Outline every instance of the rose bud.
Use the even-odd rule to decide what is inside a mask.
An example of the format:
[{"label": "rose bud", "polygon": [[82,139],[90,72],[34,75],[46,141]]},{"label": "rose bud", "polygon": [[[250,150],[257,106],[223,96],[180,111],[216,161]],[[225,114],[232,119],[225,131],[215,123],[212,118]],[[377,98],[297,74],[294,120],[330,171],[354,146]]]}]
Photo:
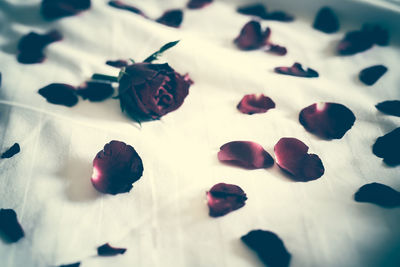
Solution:
[{"label": "rose bud", "polygon": [[129,116],[138,121],[159,119],[164,115],[179,108],[188,94],[190,85],[193,83],[187,74],[182,76],[167,64],[136,63],[128,66],[125,70],[119,82],[119,97],[122,110],[127,112]]},{"label": "rose bud", "polygon": [[97,154],[93,161],[93,168],[94,166],[93,174],[91,179],[92,183],[97,190],[103,193],[114,194],[130,192],[133,183],[141,178],[143,171],[143,164],[141,159],[133,147],[122,142],[114,140],[104,146],[104,149]]}]

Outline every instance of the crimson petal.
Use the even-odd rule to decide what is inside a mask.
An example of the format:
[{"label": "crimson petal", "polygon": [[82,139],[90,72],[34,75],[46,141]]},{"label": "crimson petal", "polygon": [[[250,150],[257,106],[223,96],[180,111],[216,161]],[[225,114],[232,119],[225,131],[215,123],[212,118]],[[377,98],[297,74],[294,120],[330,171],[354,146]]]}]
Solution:
[{"label": "crimson petal", "polygon": [[331,8],[327,7],[322,7],[318,12],[314,21],[313,27],[318,30],[327,33],[333,33],[338,31],[339,29],[339,23],[338,19],[336,15]]},{"label": "crimson petal", "polygon": [[370,86],[374,84],[386,73],[387,69],[388,68],[382,65],[375,65],[364,69],[360,71],[359,76],[360,81],[364,83],[365,84]]},{"label": "crimson petal", "polygon": [[18,44],[18,53],[17,58],[18,62],[25,64],[30,64],[43,62],[46,57],[43,51],[45,47],[54,42],[62,40],[62,36],[60,32],[56,30],[54,30],[44,34],[40,34],[33,32],[31,32],[21,38]]},{"label": "crimson petal", "polygon": [[308,70],[304,70],[301,64],[297,62],[296,62],[290,67],[277,67],[273,70],[277,73],[280,74],[295,76],[300,77],[310,78],[319,77],[319,76],[318,72],[313,69],[309,68],[306,69]]},{"label": "crimson petal", "polygon": [[20,147],[18,143],[16,143],[12,146],[6,151],[1,155],[1,158],[10,158],[14,156],[16,154],[20,152]]},{"label": "crimson petal", "polygon": [[24,238],[24,232],[21,226],[18,221],[16,212],[14,210],[10,209],[0,209],[0,233],[4,238],[6,242],[14,243],[21,239],[23,236]]},{"label": "crimson petal", "polygon": [[386,185],[378,183],[371,183],[363,185],[355,194],[354,197],[355,201],[360,202],[366,202],[378,205],[384,207],[388,208],[399,207],[400,205],[400,193],[392,188]]},{"label": "crimson petal", "polygon": [[188,8],[191,9],[197,9],[202,8],[212,3],[214,1],[212,0],[190,0],[187,5]]},{"label": "crimson petal", "polygon": [[109,1],[108,4],[110,6],[119,9],[121,9],[129,11],[142,16],[146,18],[148,17],[139,9],[131,5],[127,4],[122,1],[118,1],[118,0],[116,1]]},{"label": "crimson petal", "polygon": [[128,66],[129,63],[125,60],[121,60],[123,59],[119,60],[110,60],[106,61],[106,64],[113,67],[120,68]]},{"label": "crimson petal", "polygon": [[234,42],[240,50],[252,50],[260,48],[268,44],[269,37],[271,32],[270,28],[267,28],[263,33],[260,23],[257,21],[251,21],[247,23],[246,23],[242,29],[241,30],[239,36],[234,39]]},{"label": "crimson petal", "polygon": [[230,212],[238,209],[244,206],[247,199],[245,192],[238,186],[232,184],[218,183],[211,188],[207,193],[208,204],[209,208],[209,215],[212,217],[217,217],[225,215]]},{"label": "crimson petal", "polygon": [[294,20],[294,17],[291,15],[283,11],[275,11],[270,13],[265,17],[263,19],[267,20],[271,20],[285,22],[290,22]]},{"label": "crimson petal", "polygon": [[253,169],[266,168],[271,167],[274,163],[273,159],[268,152],[264,150],[262,146],[254,142],[246,141],[234,141],[227,143],[220,147],[220,151],[218,153],[218,159],[222,162],[228,163],[237,166],[249,169]]},{"label": "crimson petal", "polygon": [[79,95],[84,99],[88,99],[90,101],[97,102],[102,101],[112,96],[114,89],[111,83],[102,82],[94,81],[88,81],[78,88],[77,93]]},{"label": "crimson petal", "polygon": [[395,166],[400,164],[400,127],[378,138],[373,146],[373,153],[378,157],[382,158],[385,163],[390,166]]},{"label": "crimson petal", "polygon": [[291,175],[294,180],[299,181],[305,182],[317,179],[321,177],[324,173],[324,167],[320,158],[316,155],[307,153],[309,148],[304,143],[299,140],[295,138],[281,138],[275,146],[274,150],[276,158],[276,162],[279,167]]},{"label": "crimson petal", "polygon": [[347,131],[352,127],[356,119],[352,111],[345,106],[341,104],[335,103],[315,103],[303,109],[302,109],[299,115],[299,120],[306,130],[322,138],[329,139],[338,139],[342,138]]},{"label": "crimson petal", "polygon": [[251,114],[260,113],[264,113],[268,111],[270,109],[275,108],[275,104],[272,100],[272,99],[262,94],[261,95],[251,94],[247,94],[249,95],[245,95],[237,106],[237,109],[241,111],[243,113],[251,115]]},{"label": "crimson petal", "polygon": [[386,114],[400,117],[400,101],[398,100],[392,100],[390,101],[385,101],[377,104],[376,107],[377,109]]},{"label": "crimson petal", "polygon": [[120,254],[124,254],[125,253],[127,249],[125,248],[116,248],[111,246],[107,243],[97,248],[97,252],[99,256],[112,256]]},{"label": "crimson petal", "polygon": [[78,100],[77,93],[75,87],[72,86],[67,84],[59,83],[52,83],[38,90],[39,94],[43,96],[49,102],[53,104],[63,105],[69,107],[71,107],[77,104]]},{"label": "crimson petal", "polygon": [[287,50],[286,47],[270,43],[264,48],[265,50],[265,51],[270,53],[278,55],[283,56],[287,54]]},{"label": "crimson petal", "polygon": [[172,10],[166,11],[161,17],[156,20],[158,22],[167,26],[178,28],[181,24],[183,20],[183,11],[179,9],[174,9]]},{"label": "crimson petal", "polygon": [[246,245],[257,253],[260,258],[267,266],[272,267],[288,267],[291,259],[291,254],[287,250],[282,240],[274,233],[270,231],[260,230],[252,230],[247,234],[241,237],[241,239]]},{"label": "crimson petal", "polygon": [[91,4],[91,0],[43,0],[41,6],[41,13],[43,17],[49,20],[55,19],[68,16],[72,16],[77,14],[90,8]]},{"label": "crimson petal", "polygon": [[80,262],[77,262],[75,263],[63,265],[58,266],[60,267],[79,267],[80,266]]},{"label": "crimson petal", "polygon": [[263,4],[252,4],[243,6],[237,8],[237,12],[245,15],[249,15],[256,16],[262,18],[266,17],[268,16],[268,12],[266,8]]},{"label": "crimson petal", "polygon": [[91,179],[92,183],[97,190],[101,192],[116,195],[114,194],[129,192],[132,188],[132,184],[138,180],[139,180],[143,172],[143,164],[141,159],[133,147],[122,142],[114,140],[104,146],[104,149],[97,154],[93,161],[93,168],[94,166],[93,174]]}]

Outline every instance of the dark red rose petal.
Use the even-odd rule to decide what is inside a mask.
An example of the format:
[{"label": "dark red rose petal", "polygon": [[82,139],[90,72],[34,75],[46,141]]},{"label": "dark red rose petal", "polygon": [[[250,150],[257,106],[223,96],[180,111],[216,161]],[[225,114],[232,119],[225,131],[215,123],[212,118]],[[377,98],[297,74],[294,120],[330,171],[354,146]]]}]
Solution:
[{"label": "dark red rose petal", "polygon": [[244,206],[247,199],[245,192],[238,186],[232,184],[218,183],[211,188],[207,193],[208,204],[209,208],[209,215],[212,217],[216,217],[223,216],[230,212],[238,209]]},{"label": "dark red rose petal", "polygon": [[143,164],[141,159],[133,147],[122,142],[118,141],[112,141],[105,145],[103,150],[97,153],[97,154],[93,161],[93,168],[94,166],[93,174],[91,179],[92,183],[97,190],[101,192],[116,195],[114,194],[129,192],[132,188],[132,184],[138,180],[139,180],[143,172]]},{"label": "dark red rose petal", "polygon": [[234,42],[240,50],[252,50],[260,48],[266,45],[267,44],[271,33],[270,28],[267,28],[263,33],[260,23],[256,21],[251,21],[247,23],[246,23],[242,29],[238,37],[234,38]]},{"label": "dark red rose petal", "polygon": [[38,34],[34,32],[31,32],[21,38],[18,44],[18,53],[17,58],[18,62],[25,64],[30,64],[43,62],[45,59],[45,55],[43,51],[45,47],[54,42],[62,40],[62,36],[60,32],[56,30],[54,30],[44,34]]},{"label": "dark red rose petal", "polygon": [[286,47],[280,46],[281,45],[277,45],[270,43],[263,49],[267,52],[278,55],[282,56],[287,54],[287,50]]},{"label": "dark red rose petal", "polygon": [[322,138],[329,139],[338,139],[342,138],[347,131],[352,127],[355,121],[355,117],[352,111],[343,105],[335,103],[315,103],[301,110],[299,116],[299,120],[306,130]]},{"label": "dark red rose petal", "polygon": [[365,84],[370,86],[374,84],[386,73],[387,69],[388,68],[382,65],[375,65],[364,69],[360,71],[359,76],[360,81],[364,83]]},{"label": "dark red rose petal", "polygon": [[12,146],[6,151],[1,155],[1,158],[10,158],[14,156],[16,154],[20,152],[20,147],[18,143],[16,143]]},{"label": "dark red rose petal", "polygon": [[78,100],[77,93],[75,87],[72,86],[67,84],[59,83],[52,83],[38,90],[39,94],[43,96],[49,102],[53,104],[63,105],[69,107],[71,107],[77,104]]},{"label": "dark red rose petal", "polygon": [[273,70],[277,73],[280,74],[289,75],[293,76],[310,78],[319,77],[319,76],[318,72],[313,69],[309,68],[306,69],[308,70],[304,70],[301,64],[296,62],[290,67],[277,67]]},{"label": "dark red rose petal", "polygon": [[212,0],[190,0],[187,5],[188,8],[191,9],[199,9],[204,7],[212,3],[214,1]]},{"label": "dark red rose petal", "polygon": [[309,148],[304,143],[299,140],[295,138],[281,138],[275,146],[274,149],[277,165],[282,169],[291,175],[294,180],[306,182],[320,178],[324,173],[324,167],[320,158],[316,155],[307,153]]},{"label": "dark red rose petal", "polygon": [[270,109],[275,108],[275,104],[272,100],[272,99],[262,94],[261,95],[251,94],[247,94],[249,95],[245,95],[237,106],[237,109],[243,113],[251,115],[251,114],[260,113],[264,113],[268,111]]},{"label": "dark red rose petal", "polygon": [[120,68],[128,66],[128,61],[124,60],[110,60],[106,61],[106,64],[113,67]]},{"label": "dark red rose petal", "polygon": [[114,92],[114,88],[113,88],[111,83],[102,82],[94,81],[88,81],[78,88],[77,93],[79,95],[84,99],[88,99],[90,101],[97,102],[102,101],[110,97],[111,97]]},{"label": "dark red rose petal", "polygon": [[113,7],[116,8],[126,10],[132,12],[136,14],[138,14],[146,18],[148,17],[139,9],[131,5],[127,4],[122,1],[110,1],[109,0],[108,5]]},{"label": "dark red rose petal", "polygon": [[268,152],[264,150],[262,146],[254,142],[246,141],[234,141],[227,143],[220,147],[220,151],[218,153],[218,159],[223,162],[249,169],[267,168],[273,165],[274,161]]},{"label": "dark red rose petal", "polygon": [[19,240],[23,237],[24,237],[24,232],[21,226],[18,221],[16,212],[14,210],[10,209],[0,209],[0,236],[2,236],[5,240],[7,242],[13,243],[18,241]]},{"label": "dark red rose petal", "polygon": [[378,138],[373,146],[373,153],[378,157],[383,158],[383,160],[387,165],[391,166],[395,166],[400,164],[400,127]]},{"label": "dark red rose petal", "polygon": [[363,185],[355,194],[354,197],[355,201],[360,202],[366,202],[378,205],[387,208],[400,207],[400,193],[392,188],[386,185],[378,183],[371,183]]},{"label": "dark red rose petal", "polygon": [[333,33],[338,31],[339,29],[339,21],[336,15],[331,8],[327,7],[322,7],[318,12],[314,21],[313,27],[318,30],[327,33]]},{"label": "dark red rose petal", "polygon": [[127,249],[125,248],[116,248],[111,246],[107,243],[97,248],[97,252],[99,256],[114,256],[119,254],[123,254],[125,253]]},{"label": "dark red rose petal", "polygon": [[181,24],[183,20],[183,11],[179,9],[174,9],[172,10],[166,11],[161,17],[156,20],[158,22],[167,26],[178,28]]},{"label": "dark red rose petal", "polygon": [[400,117],[400,101],[398,100],[392,100],[390,101],[385,101],[377,104],[376,107],[377,109],[386,114]]},{"label": "dark red rose petal", "polygon": [[266,20],[271,20],[285,22],[290,22],[294,20],[294,17],[291,15],[283,11],[273,11],[275,12],[270,12],[266,17],[262,18]]},{"label": "dark red rose petal", "polygon": [[58,266],[60,267],[79,267],[80,266],[80,262],[77,262],[75,263],[63,265]]},{"label": "dark red rose petal", "polygon": [[373,43],[378,45],[380,46],[384,46],[388,45],[389,41],[389,35],[388,31],[381,27],[377,25],[373,25],[367,24],[365,26],[364,24],[361,30],[362,31],[368,33],[373,41]]},{"label": "dark red rose petal", "polygon": [[239,7],[238,6],[237,12],[245,15],[258,16],[256,17],[264,18],[268,16],[268,12],[266,8],[263,4],[249,4],[251,5],[247,5]]},{"label": "dark red rose petal", "polygon": [[49,20],[69,16],[77,15],[77,14],[90,8],[91,4],[91,0],[43,0],[41,6],[41,13],[43,17]]},{"label": "dark red rose petal", "polygon": [[241,237],[241,239],[250,249],[254,250],[263,262],[265,264],[269,267],[285,267],[289,266],[291,258],[291,254],[287,250],[282,240],[274,233],[269,231],[259,230],[252,230],[247,234]]}]

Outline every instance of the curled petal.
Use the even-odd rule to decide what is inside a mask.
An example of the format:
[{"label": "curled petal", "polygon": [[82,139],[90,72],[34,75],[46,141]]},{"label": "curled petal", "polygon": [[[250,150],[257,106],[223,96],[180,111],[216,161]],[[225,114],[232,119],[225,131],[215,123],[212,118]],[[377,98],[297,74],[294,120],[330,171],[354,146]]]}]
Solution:
[{"label": "curled petal", "polygon": [[384,207],[388,208],[399,207],[400,205],[400,193],[392,188],[383,184],[377,183],[364,184],[355,194],[354,197],[355,201],[360,202],[366,202],[378,205]]},{"label": "curled petal", "polygon": [[125,248],[116,248],[111,246],[107,243],[97,248],[97,252],[99,256],[114,256],[119,254],[123,254],[125,253],[127,249]]},{"label": "curled petal", "polygon": [[299,120],[306,130],[322,138],[329,139],[338,139],[342,138],[347,131],[352,127],[356,119],[352,111],[345,106],[341,104],[333,103],[325,103],[315,103],[301,110],[299,116]]},{"label": "curled petal", "polygon": [[91,0],[43,0],[41,6],[41,13],[45,19],[51,20],[56,19],[63,17],[76,15],[83,11],[88,10],[91,5]]},{"label": "curled petal", "polygon": [[238,110],[242,112],[243,113],[251,115],[251,114],[258,113],[264,113],[268,111],[270,109],[275,108],[275,104],[272,100],[272,99],[262,94],[258,95],[254,94],[248,94],[250,95],[245,95],[237,106]]},{"label": "curled petal", "polygon": [[67,84],[59,83],[52,83],[38,90],[39,94],[43,96],[49,102],[53,104],[63,105],[69,107],[71,107],[77,104],[78,100],[77,93],[75,87],[72,86]]},{"label": "curled petal", "polygon": [[24,232],[21,226],[18,221],[16,212],[14,210],[10,209],[0,209],[0,233],[2,237],[4,237],[5,241],[8,242],[12,243],[16,242],[22,238],[23,236],[24,238]]},{"label": "curled petal", "polygon": [[183,20],[183,11],[179,9],[175,9],[167,11],[161,16],[161,17],[156,20],[159,23],[163,24],[167,26],[178,28],[181,24]]},{"label": "curled petal", "polygon": [[20,152],[20,147],[18,143],[16,143],[12,146],[6,151],[1,155],[1,158],[10,158],[14,156],[16,154]]},{"label": "curled petal", "polygon": [[218,153],[218,159],[222,162],[228,163],[237,166],[249,169],[253,169],[266,168],[271,167],[274,163],[273,159],[268,152],[264,150],[262,146],[254,142],[246,141],[234,141],[227,143],[220,147],[220,151]]},{"label": "curled petal", "polygon": [[286,47],[270,43],[263,49],[267,52],[278,55],[283,56],[287,54],[287,50]]},{"label": "curled petal", "polygon": [[309,148],[304,143],[299,140],[295,138],[281,138],[275,146],[274,150],[276,158],[276,162],[279,167],[291,175],[294,180],[306,182],[320,178],[324,173],[324,167],[320,158],[316,155],[307,153]]},{"label": "curled petal", "polygon": [[146,18],[148,17],[139,9],[131,5],[127,4],[122,1],[117,0],[115,1],[109,1],[108,4],[110,6],[119,9],[121,9],[129,11],[142,16]]},{"label": "curled petal", "polygon": [[208,204],[209,208],[209,215],[212,217],[217,217],[225,215],[230,212],[238,209],[244,206],[247,199],[245,192],[238,186],[232,184],[218,183],[211,188],[207,193]]},{"label": "curled petal", "polygon": [[375,65],[364,69],[360,71],[359,76],[359,80],[365,84],[370,86],[374,84],[386,73],[387,69],[388,68],[382,65]]},{"label": "curled petal", "polygon": [[400,127],[399,127],[383,136],[378,138],[373,146],[373,153],[378,157],[383,158],[383,160],[387,165],[391,166],[395,166],[400,164]]},{"label": "curled petal", "polygon": [[103,150],[97,153],[97,154],[93,161],[93,174],[91,179],[92,183],[97,190],[103,193],[114,194],[130,192],[133,183],[141,178],[143,171],[143,167],[142,160],[133,147],[122,142],[118,141],[112,141],[105,145]]},{"label": "curled petal", "polygon": [[207,6],[213,2],[213,0],[190,0],[187,5],[188,8],[191,9],[199,9],[204,7]]},{"label": "curled petal", "polygon": [[318,12],[314,21],[313,27],[318,30],[327,33],[333,33],[338,31],[339,29],[339,21],[336,15],[331,8],[327,7],[322,7]]},{"label": "curled petal", "polygon": [[319,76],[318,72],[313,69],[309,68],[306,69],[308,70],[304,70],[301,64],[296,62],[290,67],[277,67],[273,70],[277,73],[280,74],[295,76],[300,77],[310,78],[319,77]]},{"label": "curled petal", "polygon": [[112,96],[114,89],[111,83],[102,82],[94,81],[88,81],[78,88],[77,93],[79,95],[84,99],[88,99],[90,101],[97,102],[102,101]]},{"label": "curled petal", "polygon": [[376,107],[377,109],[386,114],[400,117],[400,101],[398,100],[392,100],[390,101],[385,101],[377,104]]},{"label": "curled petal", "polygon": [[266,45],[267,45],[270,35],[271,31],[268,27],[263,33],[260,23],[256,21],[251,21],[247,23],[246,23],[242,29],[238,37],[235,38],[234,42],[240,50],[252,50],[260,48]]},{"label": "curled petal", "polygon": [[287,250],[282,240],[274,233],[269,231],[259,230],[252,230],[247,234],[241,237],[241,239],[248,247],[256,252],[259,257],[267,266],[272,267],[288,267],[291,259],[291,254]]},{"label": "curled petal", "polygon": [[126,60],[122,60],[123,59],[119,60],[110,60],[106,61],[106,64],[113,67],[120,68],[128,66],[129,64]]}]

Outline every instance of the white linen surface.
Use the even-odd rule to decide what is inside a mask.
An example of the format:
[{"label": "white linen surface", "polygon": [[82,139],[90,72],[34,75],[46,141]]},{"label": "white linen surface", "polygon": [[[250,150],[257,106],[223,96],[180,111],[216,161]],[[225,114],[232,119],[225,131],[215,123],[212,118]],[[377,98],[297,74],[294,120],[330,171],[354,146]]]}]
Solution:
[{"label": "white linen surface", "polygon": [[[92,1],[92,9],[76,16],[45,23],[38,14],[38,1],[17,0],[9,1],[2,0],[0,4],[0,58],[3,81],[0,93],[0,151],[4,151],[17,141],[21,146],[21,152],[10,159],[0,160],[0,208],[14,208],[27,236],[11,246],[0,241],[0,266],[53,266],[81,261],[81,266],[263,266],[258,257],[239,240],[241,236],[254,229],[271,230],[281,237],[292,256],[291,266],[398,266],[400,246],[400,209],[385,209],[374,205],[354,202],[353,196],[359,187],[370,182],[382,182],[400,191],[399,167],[389,168],[371,152],[376,138],[400,126],[400,118],[379,113],[374,106],[381,101],[400,98],[400,50],[395,35],[399,36],[400,12],[395,3],[375,1],[265,1],[270,10],[282,9],[297,16],[292,23],[263,21],[261,25],[272,27],[271,41],[288,47],[288,54],[282,58],[261,51],[247,52],[239,51],[232,42],[249,18],[235,12],[236,7],[251,1],[217,1],[202,10],[185,10],[181,29],[170,28],[129,12],[109,7],[106,1]],[[109,59],[132,58],[139,62],[165,43],[180,39],[181,43],[164,54],[159,62],[167,62],[180,73],[189,73],[194,82],[184,103],[180,108],[157,121],[143,123],[141,128],[120,112],[119,102],[113,98],[101,103],[81,101],[73,108],[50,104],[36,92],[49,83],[62,82],[78,86],[95,72],[116,75],[118,70],[104,64]],[[322,159],[326,172],[320,179],[306,183],[296,183],[287,178],[276,165],[271,169],[246,170],[221,164],[216,156],[220,146],[229,141],[246,140],[258,142],[273,156],[273,147],[281,137],[297,137]],[[130,193],[113,196],[97,193],[90,182],[93,157],[111,140],[121,140],[133,146],[142,158],[145,172]],[[340,140],[324,141],[305,131],[297,120],[300,109],[318,101],[337,102],[349,107],[357,118],[354,127]],[[392,41],[389,47],[374,46],[371,50],[353,56],[339,57],[334,52],[336,44],[348,29],[359,29],[364,22],[377,22],[391,30]],[[43,64],[23,65],[16,62],[15,47],[20,37],[30,31],[45,32],[51,29],[59,29],[65,39],[46,48],[47,59]],[[247,193],[248,199],[244,207],[221,218],[209,218],[205,192],[218,182],[237,184]],[[265,113],[251,116],[240,113],[235,107],[243,96],[249,93],[263,93],[275,100],[276,108]],[[328,35],[315,30],[310,26],[318,8],[329,3],[338,13],[342,26],[339,33]],[[185,7],[186,1],[126,0],[155,19],[168,9]],[[273,67],[290,66],[296,61],[317,70],[321,76],[315,80],[274,74]],[[384,64],[390,69],[374,86],[368,87],[359,82],[357,76],[361,69],[375,64]],[[105,243],[129,249],[124,255],[105,258],[96,256],[96,248]]]}]

